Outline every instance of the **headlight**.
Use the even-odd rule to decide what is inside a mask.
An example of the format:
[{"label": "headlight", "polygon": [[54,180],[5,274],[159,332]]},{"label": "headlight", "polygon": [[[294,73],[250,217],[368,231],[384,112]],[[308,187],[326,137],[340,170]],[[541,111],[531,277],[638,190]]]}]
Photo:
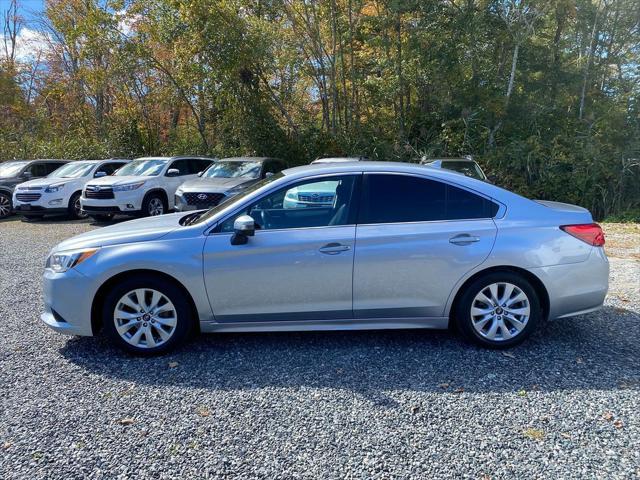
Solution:
[{"label": "headlight", "polygon": [[141,187],[146,182],[142,181],[144,182],[133,183],[121,185],[114,185],[113,187],[113,191],[130,191],[135,190]]},{"label": "headlight", "polygon": [[65,183],[59,183],[57,184],[51,185],[45,189],[45,192],[48,193],[52,193],[60,191],[65,185]]},{"label": "headlight", "polygon": [[62,273],[78,265],[86,260],[96,254],[99,248],[91,248],[85,249],[53,253],[47,259],[45,268],[50,269],[58,273]]}]

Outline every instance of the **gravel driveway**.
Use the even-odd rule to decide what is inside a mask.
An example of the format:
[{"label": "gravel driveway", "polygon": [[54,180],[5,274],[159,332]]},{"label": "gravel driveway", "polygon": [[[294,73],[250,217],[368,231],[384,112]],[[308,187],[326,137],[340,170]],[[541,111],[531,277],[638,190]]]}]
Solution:
[{"label": "gravel driveway", "polygon": [[96,227],[86,222],[59,220],[24,223],[14,218],[0,224],[0,479],[17,478],[297,478],[636,478],[640,477],[640,234],[638,226],[605,225],[611,262],[611,292],[603,311],[547,324],[525,344],[506,353],[475,348],[448,332],[404,331],[206,335],[196,339],[171,356],[148,359],[130,357],[111,348],[103,338],[69,338],[50,331],[40,322],[41,298],[40,278],[46,254],[58,241]]}]

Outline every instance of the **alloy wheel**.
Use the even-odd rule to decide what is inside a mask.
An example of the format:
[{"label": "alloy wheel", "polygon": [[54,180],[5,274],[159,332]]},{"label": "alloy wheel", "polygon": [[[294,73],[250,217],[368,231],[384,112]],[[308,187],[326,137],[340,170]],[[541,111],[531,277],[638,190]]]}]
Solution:
[{"label": "alloy wheel", "polygon": [[506,282],[497,282],[484,287],[474,298],[471,304],[471,316],[473,328],[482,337],[495,342],[507,341],[518,336],[525,329],[531,313],[530,302],[524,291],[514,284]]},{"label": "alloy wheel", "polygon": [[146,349],[154,348],[164,344],[173,337],[177,324],[177,310],[171,301],[163,294],[156,290],[148,288],[139,288],[131,291],[122,296],[116,305],[113,316],[114,323],[118,333],[123,340],[137,348]]},{"label": "alloy wheel", "polygon": [[164,205],[161,199],[156,197],[154,197],[149,201],[148,212],[150,216],[154,216],[161,215],[164,213]]},{"label": "alloy wheel", "polygon": [[8,197],[4,195],[0,195],[0,218],[3,218],[9,215],[11,211],[11,203]]},{"label": "alloy wheel", "polygon": [[78,218],[85,218],[89,215],[83,211],[81,206],[80,197],[81,196],[78,196],[73,205],[75,216]]}]

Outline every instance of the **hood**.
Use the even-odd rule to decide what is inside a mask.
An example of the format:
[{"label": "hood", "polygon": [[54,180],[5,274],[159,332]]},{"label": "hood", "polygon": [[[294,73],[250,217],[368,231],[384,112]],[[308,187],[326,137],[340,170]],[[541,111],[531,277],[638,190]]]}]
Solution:
[{"label": "hood", "polygon": [[92,179],[88,184],[93,185],[106,185],[111,186],[146,181],[157,177],[155,176],[104,176],[106,177],[96,178]]},{"label": "hood", "polygon": [[246,183],[248,185],[256,181],[256,179],[251,179],[244,177],[225,178],[221,177],[214,177],[212,178],[198,178],[186,181],[179,187],[183,190],[213,192],[223,192]]},{"label": "hood", "polygon": [[186,215],[182,212],[173,214],[163,215],[132,220],[101,228],[85,233],[76,236],[66,240],[57,245],[54,250],[59,251],[83,248],[98,247],[121,244],[133,243],[156,240],[164,236],[179,227],[179,220]]},{"label": "hood", "polygon": [[34,188],[44,188],[54,184],[70,182],[68,181],[78,180],[74,178],[63,178],[59,177],[53,178],[44,177],[44,178],[33,179],[19,184],[18,183],[17,188],[23,188],[27,187]]}]

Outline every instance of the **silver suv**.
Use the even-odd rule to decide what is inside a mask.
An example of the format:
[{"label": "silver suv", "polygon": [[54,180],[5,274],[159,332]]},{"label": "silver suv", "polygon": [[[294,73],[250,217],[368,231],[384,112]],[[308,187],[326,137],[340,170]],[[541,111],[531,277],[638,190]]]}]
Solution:
[{"label": "silver suv", "polygon": [[266,157],[233,157],[219,160],[214,163],[196,178],[185,182],[177,189],[175,196],[175,210],[180,211],[186,211],[210,208],[239,193],[257,182],[286,168],[285,162],[279,159]]}]

